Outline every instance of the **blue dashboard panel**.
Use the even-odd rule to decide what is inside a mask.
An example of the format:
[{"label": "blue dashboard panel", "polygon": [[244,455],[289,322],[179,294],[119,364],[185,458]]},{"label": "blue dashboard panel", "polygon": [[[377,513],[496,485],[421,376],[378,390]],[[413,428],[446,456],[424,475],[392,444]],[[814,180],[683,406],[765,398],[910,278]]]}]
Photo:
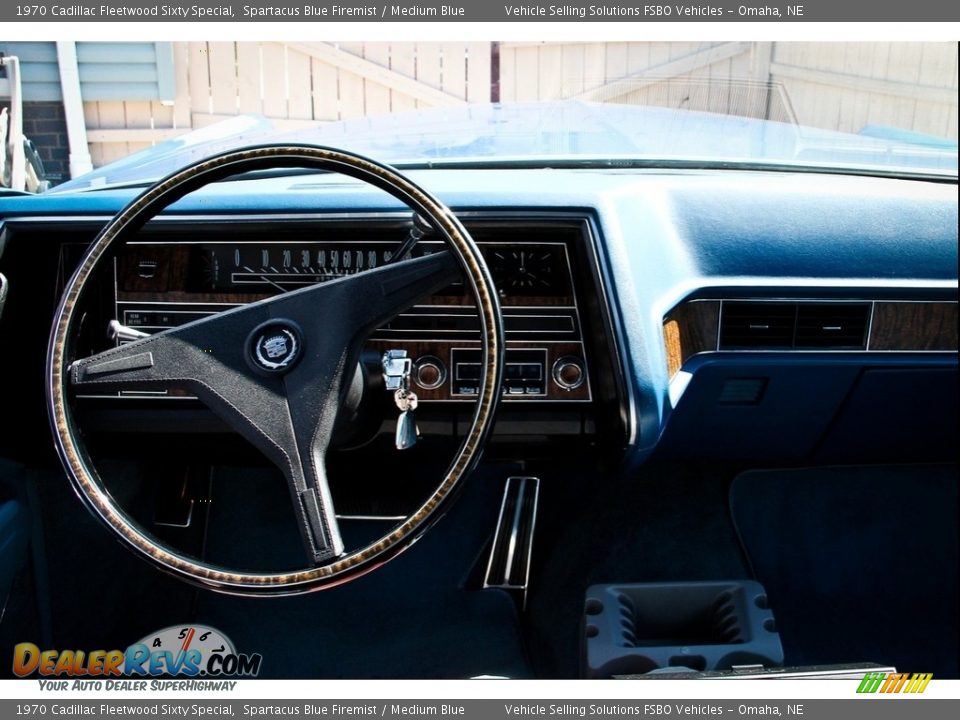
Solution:
[{"label": "blue dashboard panel", "polygon": [[949,353],[902,353],[881,355],[877,353],[712,353],[695,356],[683,369],[691,377],[656,446],[659,457],[802,462],[814,458],[823,463],[862,462],[920,462],[949,461],[954,457],[959,429],[956,403],[957,383],[957,359]]},{"label": "blue dashboard panel", "polygon": [[764,178],[740,178],[740,182],[717,179],[711,187],[686,187],[674,193],[675,222],[687,245],[696,247],[698,268],[705,277],[775,277],[880,280],[903,278],[906,272],[913,280],[947,280],[956,278],[957,245],[950,241],[950,228],[957,228],[956,188],[862,178],[853,183],[849,178],[775,176]]},{"label": "blue dashboard panel", "polygon": [[[535,215],[560,211],[579,213],[591,218],[601,281],[611,309],[611,319],[627,381],[628,439],[635,460],[649,455],[663,434],[673,409],[663,327],[664,315],[687,298],[795,297],[861,299],[957,299],[957,184],[828,174],[744,171],[684,170],[447,169],[414,171],[409,175],[457,211],[483,211]],[[336,214],[395,212],[404,208],[395,199],[352,180],[330,175],[298,175],[219,183],[186,197],[167,210],[171,217]],[[119,210],[139,192],[134,188],[32,196],[0,198],[0,221],[30,218],[48,221],[88,218],[98,223]],[[942,353],[939,360],[956,367],[956,353]],[[833,376],[850,386],[855,382],[839,369]],[[784,368],[799,361],[783,357]]]},{"label": "blue dashboard panel", "polygon": [[[613,206],[599,214],[607,255],[634,379],[638,429],[635,447],[637,459],[645,457],[659,440],[672,411],[662,326],[665,314],[689,297],[791,297],[869,299],[889,297],[953,299],[957,297],[957,203],[956,186],[870,178],[750,173],[704,173],[644,178],[607,195]],[[813,393],[826,392],[814,385]]]}]

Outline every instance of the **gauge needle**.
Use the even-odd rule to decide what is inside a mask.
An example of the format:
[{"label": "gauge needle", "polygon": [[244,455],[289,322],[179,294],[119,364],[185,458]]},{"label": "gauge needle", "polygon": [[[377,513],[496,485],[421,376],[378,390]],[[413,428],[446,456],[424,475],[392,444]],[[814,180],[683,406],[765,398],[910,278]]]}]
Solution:
[{"label": "gauge needle", "polygon": [[188,650],[196,631],[194,627],[189,628],[186,636],[183,642],[175,664],[175,668],[179,669],[182,665],[185,654]]},{"label": "gauge needle", "polygon": [[[259,275],[258,277],[265,282],[275,287],[285,293],[289,291],[277,283],[273,281],[264,275]],[[248,266],[243,266],[243,269],[253,274],[257,273],[253,269]]]},{"label": "gauge needle", "polygon": [[263,275],[261,275],[260,278],[261,279],[280,290],[280,291],[285,293],[289,291],[282,286]]},{"label": "gauge needle", "polygon": [[182,644],[181,649],[181,654],[187,651],[192,640],[195,634],[195,628],[190,627],[188,632]]}]

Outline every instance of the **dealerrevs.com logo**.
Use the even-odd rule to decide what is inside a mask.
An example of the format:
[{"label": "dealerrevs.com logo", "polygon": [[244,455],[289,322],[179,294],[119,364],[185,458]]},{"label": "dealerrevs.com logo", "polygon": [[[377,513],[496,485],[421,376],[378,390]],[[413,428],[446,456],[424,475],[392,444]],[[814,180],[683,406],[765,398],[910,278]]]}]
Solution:
[{"label": "dealerrevs.com logo", "polygon": [[259,654],[238,653],[228,637],[214,628],[198,625],[169,627],[147,636],[123,650],[72,650],[40,649],[37,645],[27,642],[17,644],[14,649],[13,672],[18,678],[28,676],[82,678],[113,677],[257,677],[263,657]]}]

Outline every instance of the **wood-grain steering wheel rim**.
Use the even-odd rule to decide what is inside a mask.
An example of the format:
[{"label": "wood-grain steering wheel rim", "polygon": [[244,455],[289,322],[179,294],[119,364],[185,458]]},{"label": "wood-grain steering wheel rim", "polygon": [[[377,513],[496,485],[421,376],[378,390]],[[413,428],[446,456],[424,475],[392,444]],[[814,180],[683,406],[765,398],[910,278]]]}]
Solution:
[{"label": "wood-grain steering wheel rim", "polygon": [[[246,595],[294,594],[327,588],[350,581],[378,567],[404,550],[439,518],[457,487],[477,462],[491,425],[500,390],[503,349],[502,320],[494,286],[479,249],[454,214],[441,202],[390,167],[349,152],[320,146],[283,144],[248,147],[207,158],[169,175],[142,193],[107,223],[87,252],[67,284],[54,319],[47,356],[48,409],[56,447],[71,482],[85,505],[126,545],[163,570],[185,580],[221,592]],[[484,370],[469,430],[441,482],[427,500],[408,518],[371,544],[335,558],[325,564],[294,571],[270,572],[239,571],[186,556],[151,536],[116,504],[90,461],[74,421],[70,402],[69,377],[71,343],[77,328],[81,296],[101,261],[140,227],[178,199],[212,182],[252,171],[278,168],[303,168],[335,172],[362,180],[392,195],[428,220],[460,265],[476,303],[479,318]]]}]

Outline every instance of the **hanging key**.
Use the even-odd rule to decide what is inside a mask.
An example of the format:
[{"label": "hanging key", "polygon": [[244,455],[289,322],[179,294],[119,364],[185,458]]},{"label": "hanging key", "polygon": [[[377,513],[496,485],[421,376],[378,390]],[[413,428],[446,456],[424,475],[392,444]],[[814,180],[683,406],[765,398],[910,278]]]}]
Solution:
[{"label": "hanging key", "polygon": [[381,358],[384,382],[387,390],[393,390],[395,403],[400,412],[396,427],[395,444],[399,451],[411,447],[417,442],[419,434],[414,417],[414,411],[417,405],[417,395],[410,391],[410,375],[412,368],[412,360],[408,358],[406,350],[397,350],[386,351]]},{"label": "hanging key", "polygon": [[[417,395],[404,387],[395,390],[394,397],[395,403],[400,411],[396,426],[395,443],[397,450],[403,450],[411,447],[418,441],[419,433],[414,416],[414,412],[418,403]],[[409,383],[405,382],[405,386]]]}]

